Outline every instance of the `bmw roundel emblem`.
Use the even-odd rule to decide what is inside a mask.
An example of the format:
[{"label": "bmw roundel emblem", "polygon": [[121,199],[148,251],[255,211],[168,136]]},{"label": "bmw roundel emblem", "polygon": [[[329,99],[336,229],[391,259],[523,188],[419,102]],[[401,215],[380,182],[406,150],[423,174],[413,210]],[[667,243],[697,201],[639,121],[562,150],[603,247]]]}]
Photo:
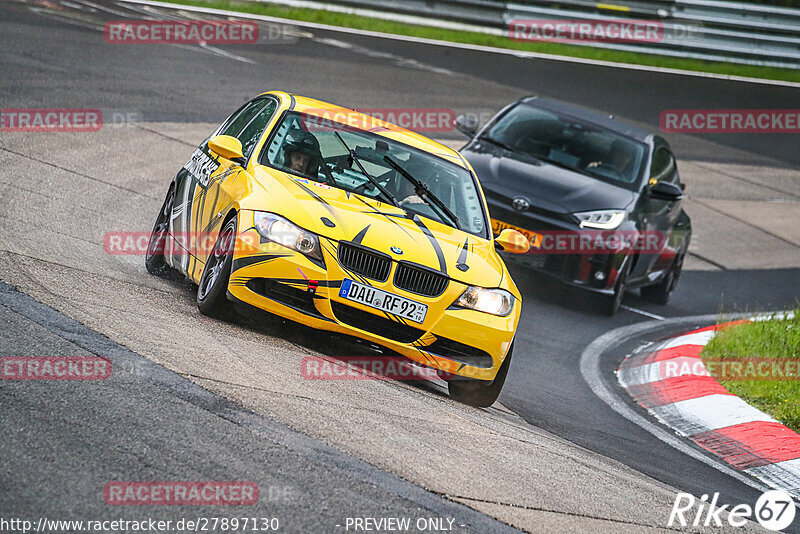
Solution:
[{"label": "bmw roundel emblem", "polygon": [[526,211],[530,206],[530,202],[526,198],[522,197],[515,197],[512,202],[512,206],[515,210],[520,211]]},{"label": "bmw roundel emblem", "polygon": [[398,247],[394,246],[391,246],[390,249],[392,252],[398,255],[402,255],[403,254],[403,250]]}]

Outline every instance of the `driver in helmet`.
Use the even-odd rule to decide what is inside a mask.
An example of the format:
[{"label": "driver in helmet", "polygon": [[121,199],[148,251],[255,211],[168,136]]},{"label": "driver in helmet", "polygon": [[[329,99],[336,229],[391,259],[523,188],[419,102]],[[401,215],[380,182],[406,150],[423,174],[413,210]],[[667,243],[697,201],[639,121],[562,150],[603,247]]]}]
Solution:
[{"label": "driver in helmet", "polygon": [[316,179],[318,176],[318,172],[321,160],[321,154],[319,142],[313,134],[301,131],[291,133],[291,140],[286,141],[283,147],[284,159],[284,166],[294,172]]}]

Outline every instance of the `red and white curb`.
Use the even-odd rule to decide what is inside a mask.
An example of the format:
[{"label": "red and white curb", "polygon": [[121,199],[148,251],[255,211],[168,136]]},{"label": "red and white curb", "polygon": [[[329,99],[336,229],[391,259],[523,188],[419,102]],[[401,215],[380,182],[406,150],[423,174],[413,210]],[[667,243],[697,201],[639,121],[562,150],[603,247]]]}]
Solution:
[{"label": "red and white curb", "polygon": [[727,463],[758,478],[768,485],[788,492],[800,499],[800,435],[731,393],[709,374],[700,357],[701,351],[718,330],[735,323],[726,323],[700,329],[645,348],[627,357],[617,371],[618,380],[636,402],[663,423],[710,452],[720,457]]}]

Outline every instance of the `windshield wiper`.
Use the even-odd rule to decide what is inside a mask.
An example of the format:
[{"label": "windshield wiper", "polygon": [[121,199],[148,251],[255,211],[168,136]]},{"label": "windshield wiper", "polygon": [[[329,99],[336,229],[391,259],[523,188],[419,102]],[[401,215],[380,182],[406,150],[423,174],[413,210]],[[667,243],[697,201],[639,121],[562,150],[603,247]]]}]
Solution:
[{"label": "windshield wiper", "polygon": [[348,152],[350,158],[356,163],[360,170],[369,181],[382,193],[385,198],[389,199],[390,203],[397,207],[401,207],[397,199],[366,171],[355,151],[350,148],[338,132],[334,132],[336,136]]},{"label": "windshield wiper", "polygon": [[479,139],[487,141],[506,150],[511,152],[520,153],[521,151],[515,148],[510,145],[487,135],[483,135]]},{"label": "windshield wiper", "polygon": [[416,195],[432,207],[437,206],[452,222],[458,229],[458,220],[455,214],[422,182],[410,174],[402,167],[387,155],[383,159],[396,171],[414,185]]}]

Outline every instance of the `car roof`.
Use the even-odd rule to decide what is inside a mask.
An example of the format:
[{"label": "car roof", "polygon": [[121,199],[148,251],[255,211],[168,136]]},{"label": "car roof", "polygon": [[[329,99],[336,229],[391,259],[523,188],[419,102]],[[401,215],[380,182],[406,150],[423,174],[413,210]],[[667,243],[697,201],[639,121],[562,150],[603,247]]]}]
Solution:
[{"label": "car roof", "polygon": [[521,99],[520,102],[546,110],[566,115],[592,124],[613,132],[644,143],[648,141],[654,134],[646,130],[618,120],[606,115],[578,106],[554,99],[533,96]]},{"label": "car roof", "polygon": [[[294,94],[272,91],[267,94],[283,94],[294,98],[294,111],[327,117],[335,121],[337,116],[346,115],[346,124],[359,128],[364,124],[370,126],[364,130],[373,134],[388,138],[443,158],[456,164],[465,169],[469,168],[462,156],[456,151],[444,145],[417,133],[354,110],[319,100]],[[342,122],[341,118],[336,122]]]}]

